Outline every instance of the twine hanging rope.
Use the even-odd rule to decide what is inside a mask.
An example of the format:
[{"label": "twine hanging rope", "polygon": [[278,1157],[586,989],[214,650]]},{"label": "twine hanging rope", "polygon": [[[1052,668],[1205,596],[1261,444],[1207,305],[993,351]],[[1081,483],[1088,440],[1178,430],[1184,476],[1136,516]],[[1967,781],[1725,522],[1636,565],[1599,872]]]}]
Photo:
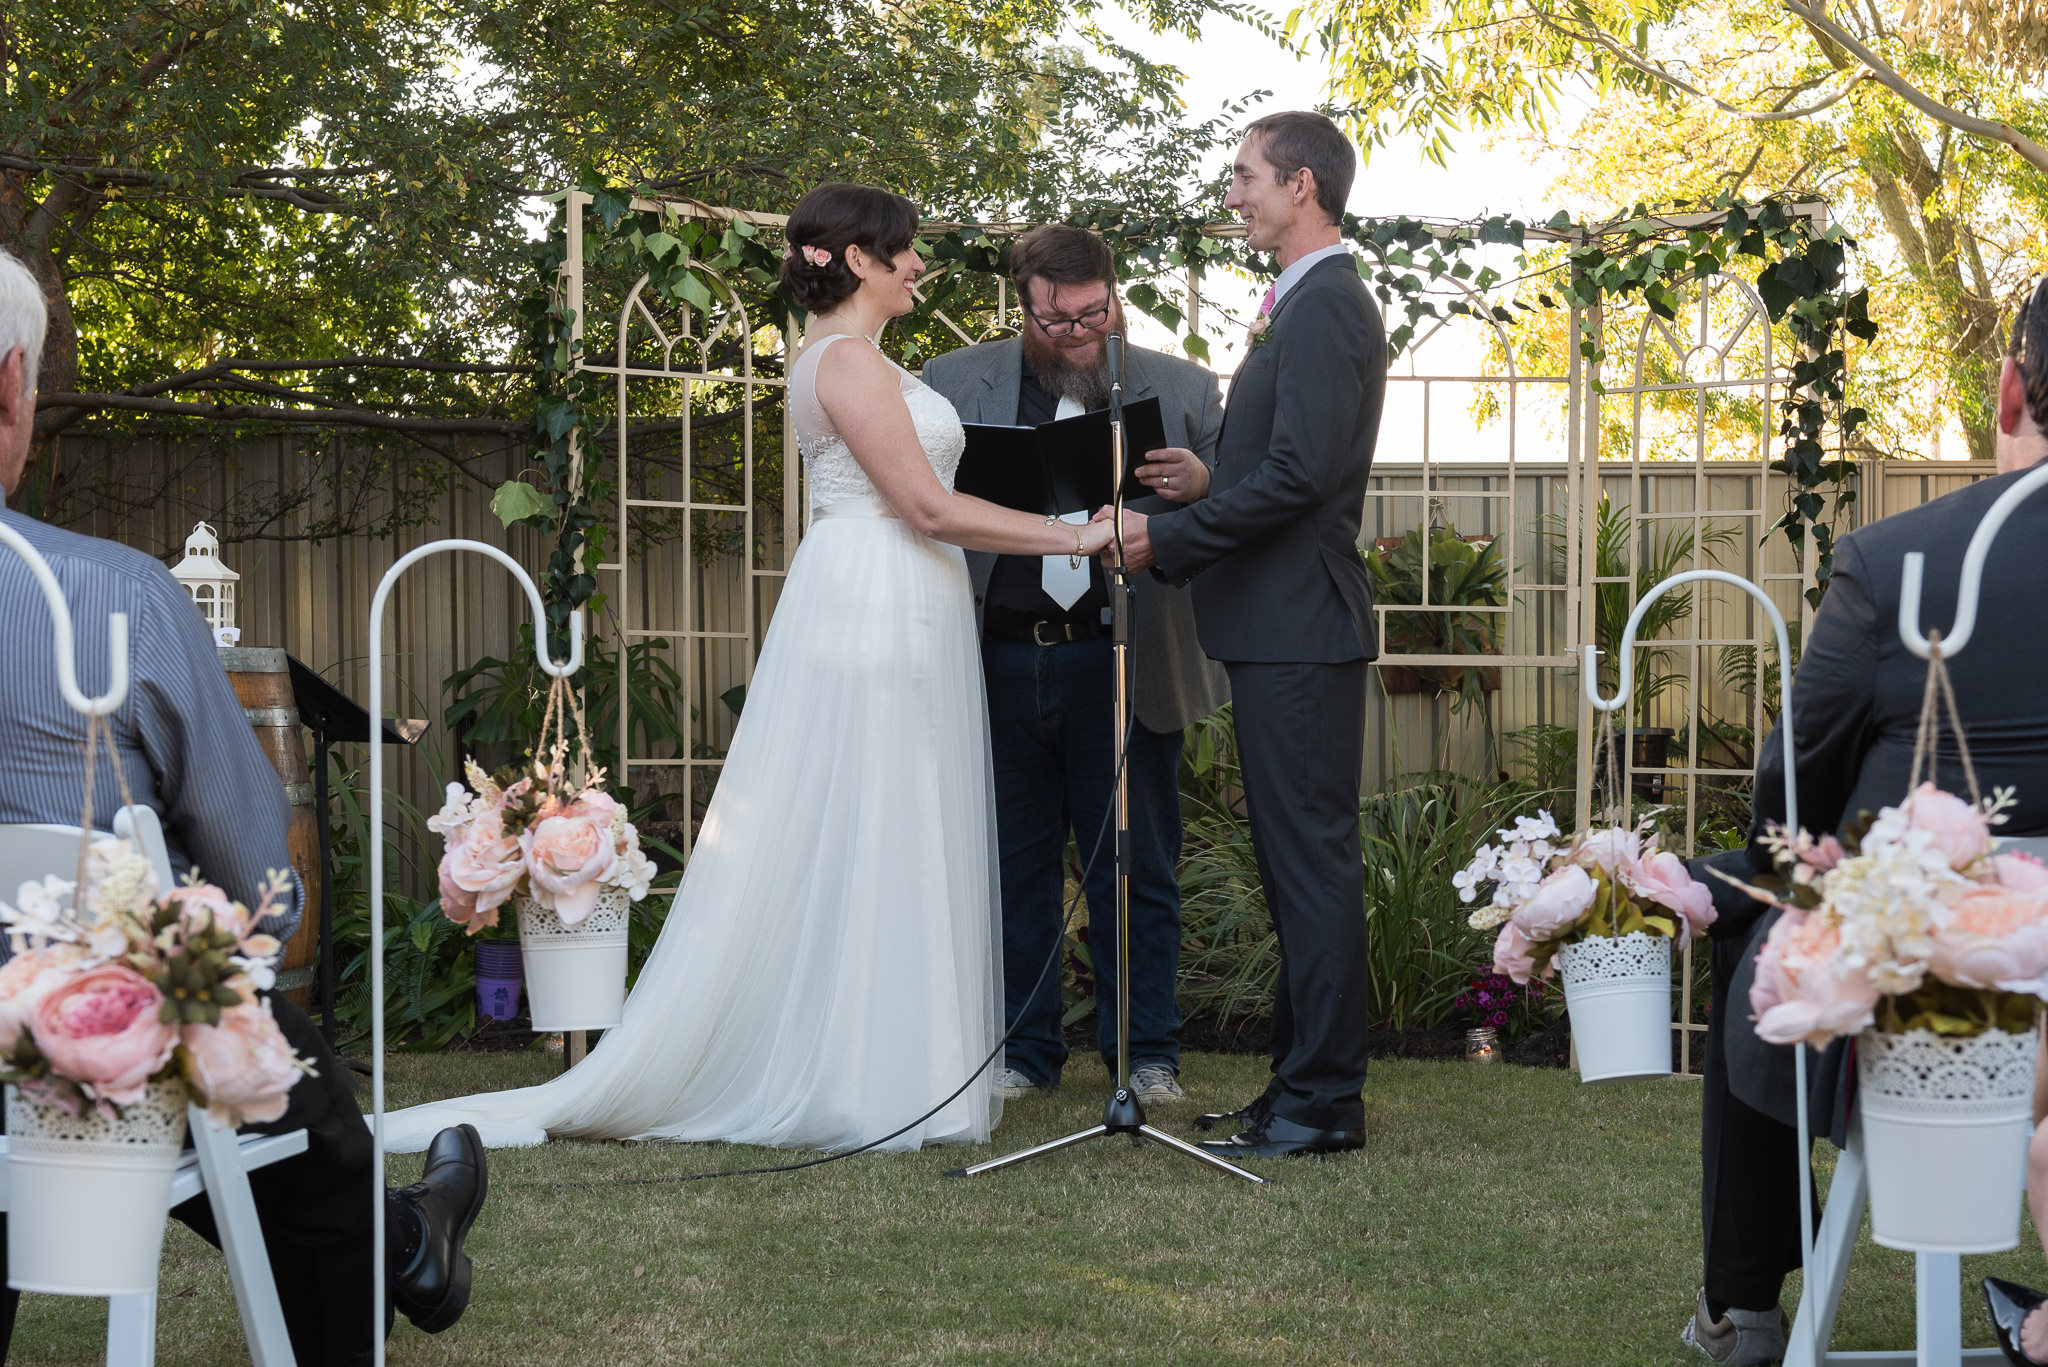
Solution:
[{"label": "twine hanging rope", "polygon": [[[82,912],[84,905],[88,857],[94,834],[94,804],[97,743],[103,736],[124,809],[135,805],[115,743],[110,719],[100,714],[88,714],[84,748],[85,765],[83,786],[84,798],[80,829],[81,835],[73,907]],[[139,855],[143,853],[140,843],[131,830],[129,839]]]},{"label": "twine hanging rope", "polygon": [[1943,710],[1955,738],[1971,803],[1981,805],[1982,796],[1965,737],[1951,679],[1944,662],[1940,631],[1929,631],[1928,668],[1908,790],[1912,791],[1920,785],[1924,767],[1927,778],[1938,783],[1938,745]]},{"label": "twine hanging rope", "polygon": [[[563,765],[570,749],[566,734],[568,717],[574,706],[573,691],[566,677],[552,678],[540,733],[536,740],[536,758],[545,750],[550,787],[556,785],[558,772],[566,780],[567,774]],[[594,774],[587,730],[579,724],[577,739],[578,784],[589,782]]]},{"label": "twine hanging rope", "polygon": [[1603,817],[1611,825],[1625,825],[1626,799],[1621,791],[1621,766],[1617,750],[1617,740],[1611,711],[1601,711],[1596,743],[1604,753],[1604,775],[1606,782],[1607,801]]}]

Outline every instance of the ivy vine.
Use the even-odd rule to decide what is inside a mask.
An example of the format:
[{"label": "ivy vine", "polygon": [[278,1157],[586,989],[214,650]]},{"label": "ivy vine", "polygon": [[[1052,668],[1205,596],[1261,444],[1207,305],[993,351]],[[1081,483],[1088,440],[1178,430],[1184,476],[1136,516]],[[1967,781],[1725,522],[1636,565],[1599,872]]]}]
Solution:
[{"label": "ivy vine", "polygon": [[[1615,222],[1584,227],[1561,212],[1544,225],[1545,235],[1568,240],[1557,285],[1494,302],[1487,297],[1503,280],[1495,266],[1473,259],[1490,246],[1527,251],[1530,230],[1523,221],[1501,216],[1454,224],[1347,216],[1341,231],[1362,250],[1361,269],[1388,312],[1390,351],[1398,356],[1430,321],[1463,314],[1511,324],[1530,310],[1635,297],[1658,316],[1675,319],[1683,287],[1718,276],[1745,276],[1754,284],[1772,323],[1784,323],[1800,349],[1777,413],[1783,454],[1770,466],[1792,482],[1787,508],[1764,536],[1780,533],[1799,551],[1810,533],[1816,553],[1810,601],[1818,605],[1831,573],[1834,533],[1825,516],[1830,494],[1838,510],[1853,501],[1850,459],[1828,456],[1829,429],[1843,448],[1867,415],[1845,404],[1846,337],[1874,338],[1866,290],[1845,290],[1847,254],[1856,244],[1836,226],[1819,231],[1786,201],[1741,202],[1725,197],[1708,204],[1636,208]],[[501,487],[492,505],[506,525],[530,525],[553,539],[544,584],[551,644],[566,649],[566,622],[597,593],[595,575],[578,567],[578,552],[602,558],[607,531],[594,512],[612,492],[605,474],[578,459],[592,433],[593,380],[578,368],[573,318],[559,285],[567,250],[566,218],[534,253],[536,284],[522,308],[528,354],[539,368],[532,451],[543,483]],[[649,277],[645,293],[705,312],[717,303],[706,271],[759,292],[765,317],[783,317],[791,308],[779,285],[780,254],[751,222],[690,217],[677,206],[636,210],[633,188],[590,183],[585,258]],[[1112,209],[1097,209],[1068,220],[1103,235],[1127,280],[1125,302],[1175,332],[1188,354],[1207,361],[1208,345],[1180,307],[1150,279],[1168,272],[1240,271],[1270,275],[1271,264],[1253,256],[1238,235],[1194,214],[1130,222]],[[986,306],[993,281],[1008,273],[1010,234],[965,225],[922,235],[917,247],[936,266],[918,310],[900,332],[905,361],[924,355],[917,324],[949,310]],[[1673,224],[1672,215],[1714,214],[1704,227]],[[1589,362],[1605,358],[1591,340],[1581,344]]]}]

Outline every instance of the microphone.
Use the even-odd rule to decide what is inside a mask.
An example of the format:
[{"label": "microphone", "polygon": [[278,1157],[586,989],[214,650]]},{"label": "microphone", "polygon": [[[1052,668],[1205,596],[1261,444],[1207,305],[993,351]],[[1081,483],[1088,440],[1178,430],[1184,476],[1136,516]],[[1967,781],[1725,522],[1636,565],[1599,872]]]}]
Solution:
[{"label": "microphone", "polygon": [[1120,422],[1122,414],[1123,380],[1123,356],[1124,338],[1120,332],[1112,332],[1106,335],[1106,352],[1110,383],[1110,410],[1113,422]]}]

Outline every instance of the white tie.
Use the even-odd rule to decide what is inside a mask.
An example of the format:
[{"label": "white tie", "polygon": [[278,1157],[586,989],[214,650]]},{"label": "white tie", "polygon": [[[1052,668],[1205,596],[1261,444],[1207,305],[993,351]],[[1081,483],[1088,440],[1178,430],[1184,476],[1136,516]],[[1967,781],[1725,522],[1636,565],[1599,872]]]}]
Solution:
[{"label": "white tie", "polygon": [[[1068,609],[1089,591],[1091,581],[1090,564],[1084,557],[1076,568],[1071,556],[1062,554],[1042,557],[1041,583],[1044,592],[1064,609]],[[1055,421],[1084,414],[1087,410],[1072,397],[1059,398],[1055,414]],[[1085,525],[1090,517],[1090,511],[1084,510],[1061,514],[1061,520],[1070,524]]]}]

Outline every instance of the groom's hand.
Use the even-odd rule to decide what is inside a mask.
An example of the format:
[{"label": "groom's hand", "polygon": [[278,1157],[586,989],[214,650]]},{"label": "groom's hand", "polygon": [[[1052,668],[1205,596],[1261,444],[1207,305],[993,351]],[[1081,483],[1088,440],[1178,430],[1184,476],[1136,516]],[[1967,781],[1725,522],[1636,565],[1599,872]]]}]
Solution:
[{"label": "groom's hand", "polygon": [[[1123,515],[1122,536],[1126,570],[1135,573],[1148,569],[1156,563],[1149,541],[1147,516],[1126,509]],[[1104,566],[1113,568],[1116,563],[1116,541],[1113,537],[1102,556]],[[1112,507],[1106,506],[1095,515],[1093,521],[1104,521],[1115,515]]]}]

